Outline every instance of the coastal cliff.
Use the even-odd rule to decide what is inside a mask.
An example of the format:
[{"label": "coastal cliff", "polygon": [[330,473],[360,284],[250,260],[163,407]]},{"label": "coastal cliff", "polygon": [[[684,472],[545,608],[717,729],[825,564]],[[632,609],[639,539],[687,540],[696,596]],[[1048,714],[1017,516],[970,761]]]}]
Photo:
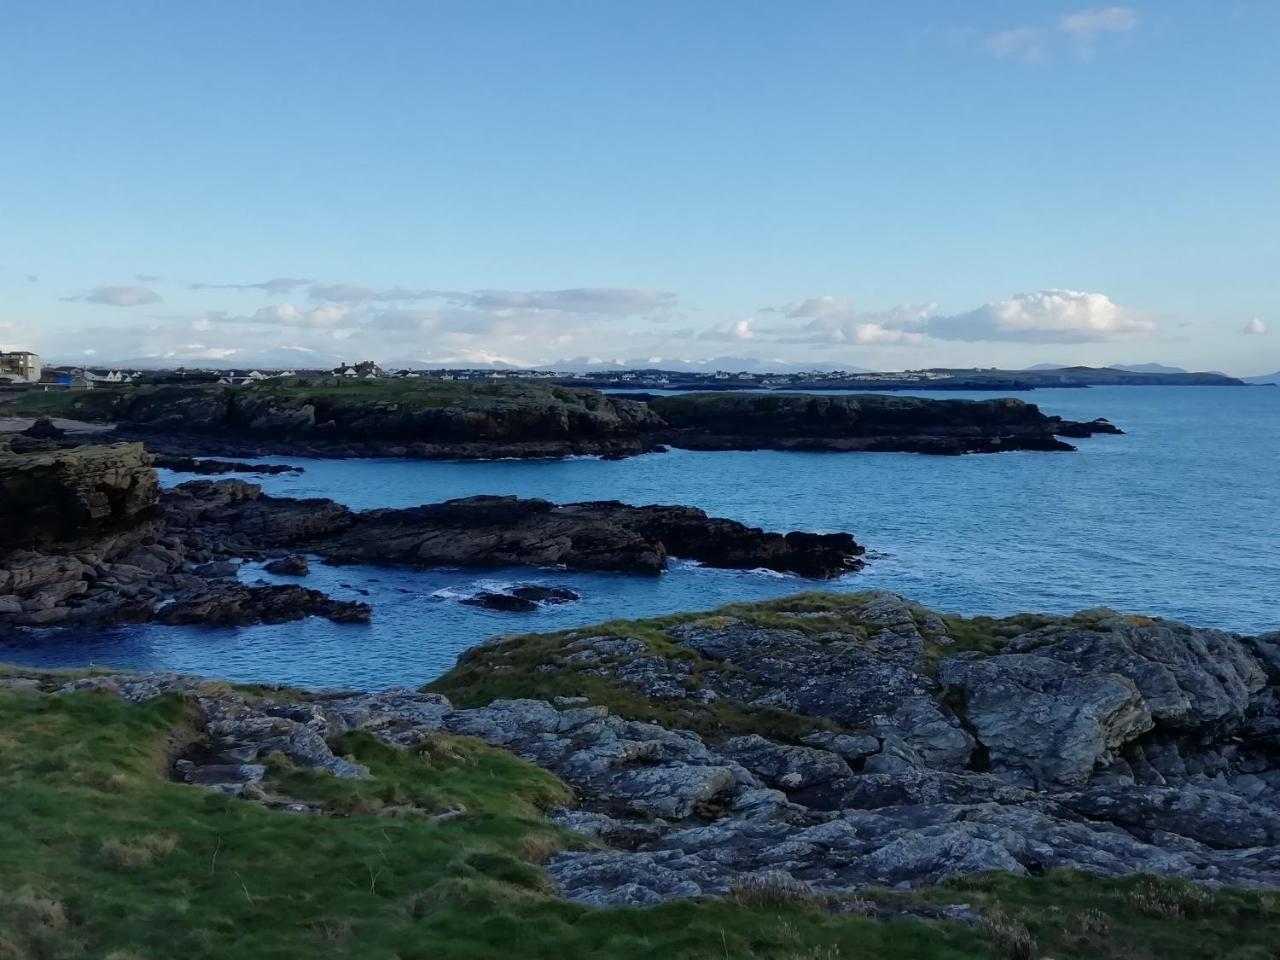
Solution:
[{"label": "coastal cliff", "polygon": [[948,455],[1022,450],[1067,451],[1075,448],[1058,437],[1121,432],[1105,420],[1075,422],[1045,415],[1036,405],[1017,400],[939,400],[888,395],[704,394],[630,399],[533,380],[466,383],[447,381],[316,381],[265,382],[246,386],[173,386],[103,389],[57,399],[65,416],[116,423],[119,437],[143,440],[151,451],[170,456],[228,455],[374,456],[461,459],[590,455],[622,457],[676,446],[702,450],[759,449],[834,451],[889,451]]},{"label": "coastal cliff", "polygon": [[159,500],[159,486],[148,455],[140,444],[117,444],[105,446],[89,446],[64,451],[20,455],[0,450],[0,554],[23,547],[61,546],[70,548],[134,526],[154,512]]}]

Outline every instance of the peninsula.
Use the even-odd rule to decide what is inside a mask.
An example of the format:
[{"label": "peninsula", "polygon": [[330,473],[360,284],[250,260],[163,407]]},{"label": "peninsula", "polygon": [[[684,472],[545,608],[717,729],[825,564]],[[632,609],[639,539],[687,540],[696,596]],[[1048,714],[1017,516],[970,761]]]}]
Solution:
[{"label": "peninsula", "polygon": [[143,441],[152,453],[181,457],[274,455],[454,459],[588,455],[623,457],[676,446],[702,450],[765,449],[849,452],[909,452],[947,455],[1012,451],[1069,451],[1075,448],[1060,438],[1121,431],[1105,420],[1073,422],[1046,415],[1035,405],[1016,399],[942,400],[884,394],[815,396],[783,393],[718,393],[629,398],[537,380],[490,381],[294,379],[260,381],[238,386],[200,384],[120,384],[79,392],[21,394],[0,407],[9,416],[45,414],[116,425],[115,439]]}]

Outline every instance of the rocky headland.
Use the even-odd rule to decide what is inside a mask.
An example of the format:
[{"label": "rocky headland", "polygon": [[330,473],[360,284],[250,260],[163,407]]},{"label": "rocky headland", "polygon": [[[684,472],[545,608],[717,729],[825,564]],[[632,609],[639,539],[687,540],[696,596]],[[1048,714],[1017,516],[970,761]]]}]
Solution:
[{"label": "rocky headland", "polygon": [[[544,856],[553,894],[603,908],[720,897],[758,906],[817,903],[837,915],[930,917],[987,926],[999,950],[1010,937],[1037,956],[1025,927],[1014,937],[956,898],[958,878],[1009,877],[1025,901],[1076,872],[1110,881],[1148,877],[1106,907],[1193,925],[1213,911],[1213,889],[1280,889],[1280,634],[1252,637],[1105,610],[993,620],[939,615],[892,594],[841,595],[806,594],[762,604],[549,634],[497,638],[462,655],[456,668],[424,689],[367,693],[240,689],[167,674],[110,674],[70,680],[38,675],[8,681],[63,697],[98,690],[140,705],[177,694],[194,708],[199,732],[169,756],[173,779],[297,814],[328,815],[328,796],[287,770],[310,770],[342,782],[376,782],[381,774],[347,751],[354,735],[374,737],[395,754],[441,756],[443,736],[481,741],[551,773],[570,789],[544,815],[575,837]],[[468,823],[466,805],[419,812],[403,799],[382,815]],[[1151,877],[1201,887],[1161,887]],[[911,900],[937,887],[941,899]]]},{"label": "rocky headland", "polygon": [[[863,549],[849,534],[771,533],[683,506],[630,506],[613,501],[558,505],[542,500],[479,496],[407,509],[354,511],[330,500],[303,500],[265,496],[258,485],[235,479],[192,481],[161,492],[149,455],[136,443],[28,453],[0,452],[0,627],[83,626],[126,622],[227,623],[278,622],[317,614],[341,622],[369,619],[368,605],[339,601],[300,586],[245,585],[236,579],[240,561],[270,561],[273,574],[306,576],[309,555],[333,564],[488,567],[547,566],[655,575],[665,570],[671,555],[725,568],[762,568],[827,579],[860,569]],[[490,598],[493,608],[528,609],[555,597]]]},{"label": "rocky headland", "polygon": [[[937,400],[895,395],[816,395],[773,393],[708,393],[627,398],[537,381],[458,382],[418,380],[349,382],[320,380],[259,383],[247,386],[176,385],[103,389],[62,397],[66,416],[116,424],[116,438],[143,441],[151,452],[171,457],[290,455],[324,457],[400,457],[442,459],[548,458],[585,454],[614,458],[678,447],[701,450],[881,451],[950,455],[1015,451],[1068,451],[1075,448],[1061,438],[1121,432],[1106,420],[1068,421],[1046,415],[1035,405],[1019,400]],[[78,443],[84,438],[48,439],[44,443]]]}]

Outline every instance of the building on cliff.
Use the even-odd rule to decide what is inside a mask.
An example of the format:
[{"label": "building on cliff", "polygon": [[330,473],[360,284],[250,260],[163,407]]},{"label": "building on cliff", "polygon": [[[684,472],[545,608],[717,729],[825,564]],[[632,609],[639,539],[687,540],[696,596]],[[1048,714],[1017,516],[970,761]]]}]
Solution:
[{"label": "building on cliff", "polygon": [[42,374],[42,365],[38,354],[26,351],[15,351],[11,352],[0,352],[0,381],[6,380],[33,383],[40,381]]}]

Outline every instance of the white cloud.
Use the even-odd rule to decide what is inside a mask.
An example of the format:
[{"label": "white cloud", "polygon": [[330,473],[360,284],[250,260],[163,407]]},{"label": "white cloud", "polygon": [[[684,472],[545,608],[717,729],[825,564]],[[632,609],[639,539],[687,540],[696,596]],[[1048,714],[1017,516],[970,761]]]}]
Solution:
[{"label": "white cloud", "polygon": [[[206,314],[202,321],[196,321],[197,328],[207,328],[207,324],[271,326],[283,328],[318,329],[328,330],[357,323],[349,307],[342,305],[325,305],[313,307],[301,307],[289,302],[264,306],[249,315],[236,315],[213,311]],[[205,327],[197,326],[203,322]]]},{"label": "white cloud", "polygon": [[382,290],[347,284],[320,284],[311,286],[308,292],[309,299],[346,303],[413,301],[436,297],[443,297],[448,295],[438,291],[406,289],[398,286]]},{"label": "white cloud", "polygon": [[1135,28],[1138,24],[1137,14],[1133,8],[1125,6],[1110,6],[1101,8],[1086,9],[1064,15],[1058,22],[1058,30],[1083,44],[1089,44],[1101,35],[1127,32]]},{"label": "white cloud", "polygon": [[730,321],[703,331],[697,335],[697,339],[707,341],[718,341],[739,342],[752,340],[755,336],[751,317],[734,321]]},{"label": "white cloud", "polygon": [[189,284],[191,290],[230,290],[243,292],[248,291],[260,291],[272,294],[288,293],[297,288],[315,282],[307,279],[287,278],[274,278],[263,282],[235,284],[218,284],[197,282]]},{"label": "white cloud", "polygon": [[1138,16],[1131,6],[1109,6],[1079,10],[1064,15],[1053,25],[1033,25],[1013,27],[984,36],[982,42],[987,51],[997,57],[1029,63],[1041,63],[1064,46],[1083,58],[1092,57],[1098,44],[1106,37],[1117,37],[1135,29],[1138,24]]},{"label": "white cloud", "polygon": [[919,344],[924,340],[922,329],[936,309],[933,304],[905,305],[879,312],[859,312],[851,299],[829,295],[804,299],[781,310],[788,319],[803,319],[808,322],[799,325],[781,326],[770,329],[776,342],[793,344],[870,345]]},{"label": "white cloud", "polygon": [[1253,318],[1245,324],[1242,332],[1247,335],[1264,335],[1269,331],[1264,321],[1259,318]]},{"label": "white cloud", "polygon": [[568,313],[631,316],[655,313],[671,308],[675,302],[675,295],[664,291],[624,288],[572,288],[556,290],[531,291],[485,290],[455,296],[475,309],[518,309],[554,311]]},{"label": "white cloud", "polygon": [[1015,59],[1030,63],[1041,62],[1045,57],[1047,32],[1041,28],[1029,27],[1020,27],[1001,31],[986,37],[984,44],[989,51],[1000,58]]},{"label": "white cloud", "polygon": [[1073,343],[1110,340],[1126,336],[1146,334],[1155,330],[1153,319],[1116,304],[1106,294],[1050,289],[989,303],[963,314],[931,318],[926,329],[930,336],[939,339],[970,341],[1014,341],[1048,343]]},{"label": "white cloud", "polygon": [[66,301],[83,301],[98,304],[127,307],[154,304],[161,302],[163,298],[155,291],[147,287],[106,285],[95,288],[82,295],[62,298]]}]

